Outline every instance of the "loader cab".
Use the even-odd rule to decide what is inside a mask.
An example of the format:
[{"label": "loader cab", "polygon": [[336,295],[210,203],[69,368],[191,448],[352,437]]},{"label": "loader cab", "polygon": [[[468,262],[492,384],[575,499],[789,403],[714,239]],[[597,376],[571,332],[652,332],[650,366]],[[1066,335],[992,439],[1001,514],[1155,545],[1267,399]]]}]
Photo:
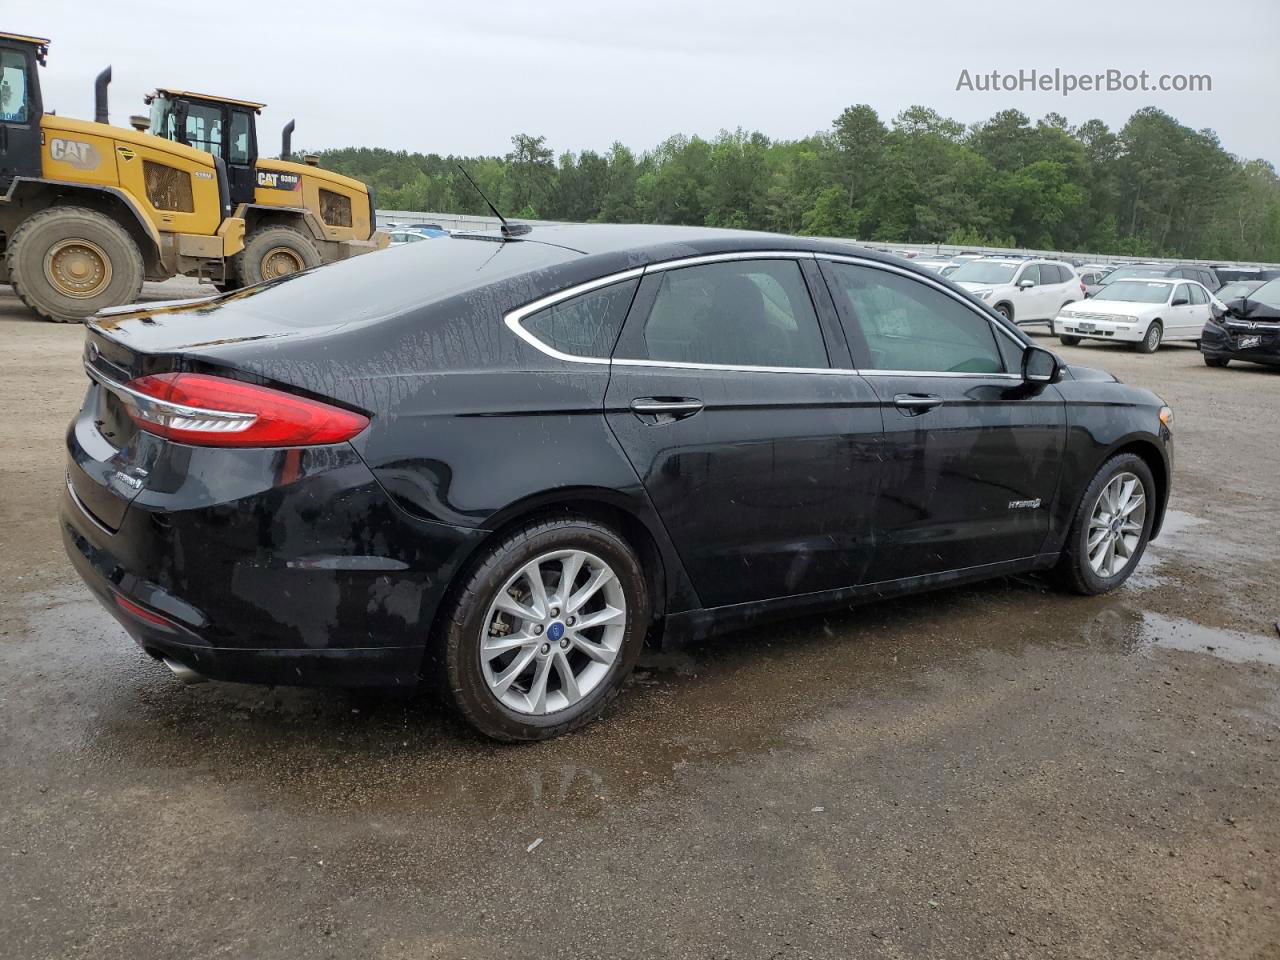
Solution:
[{"label": "loader cab", "polygon": [[227,167],[232,204],[253,203],[257,184],[256,168],[258,157],[256,134],[256,117],[265,104],[160,88],[145,98],[150,107],[150,134],[197,148],[222,159]]},{"label": "loader cab", "polygon": [[37,68],[45,64],[49,40],[14,34],[0,33],[0,195],[7,191],[15,177],[38,177],[42,175],[40,122],[43,112]]}]

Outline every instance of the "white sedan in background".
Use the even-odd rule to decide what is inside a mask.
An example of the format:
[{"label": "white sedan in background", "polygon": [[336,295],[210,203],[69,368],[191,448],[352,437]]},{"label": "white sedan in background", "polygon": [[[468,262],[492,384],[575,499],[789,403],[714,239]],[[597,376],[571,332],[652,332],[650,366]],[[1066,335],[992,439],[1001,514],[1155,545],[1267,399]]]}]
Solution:
[{"label": "white sedan in background", "polygon": [[1076,345],[1083,339],[1115,340],[1133,343],[1140,352],[1154,353],[1165,340],[1199,341],[1203,327],[1209,318],[1213,295],[1199,282],[1175,278],[1119,279],[1104,286],[1090,299],[1063,306],[1055,318],[1054,329],[1063,345]]}]

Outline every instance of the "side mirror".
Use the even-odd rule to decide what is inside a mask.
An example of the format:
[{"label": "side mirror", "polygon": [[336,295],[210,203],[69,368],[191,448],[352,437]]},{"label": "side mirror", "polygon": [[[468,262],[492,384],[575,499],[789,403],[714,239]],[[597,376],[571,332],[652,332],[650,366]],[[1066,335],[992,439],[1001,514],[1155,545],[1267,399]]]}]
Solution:
[{"label": "side mirror", "polygon": [[1189,305],[1189,301],[1187,298],[1183,298],[1179,297],[1172,300],[1171,306],[1178,306]]},{"label": "side mirror", "polygon": [[1018,282],[1017,286],[1021,289],[1025,289],[1030,288],[1036,285],[1034,280],[1029,279],[1023,279]]},{"label": "side mirror", "polygon": [[1024,349],[1022,367],[1022,377],[1025,382],[1034,383],[1052,383],[1058,379],[1061,371],[1061,365],[1057,356],[1048,350],[1035,346],[1030,346]]}]

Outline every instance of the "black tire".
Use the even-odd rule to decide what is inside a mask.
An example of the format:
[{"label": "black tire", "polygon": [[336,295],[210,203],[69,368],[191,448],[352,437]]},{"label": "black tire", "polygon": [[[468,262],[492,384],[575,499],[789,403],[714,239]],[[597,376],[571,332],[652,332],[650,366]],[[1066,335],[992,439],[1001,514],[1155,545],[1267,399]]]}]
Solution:
[{"label": "black tire", "polygon": [[1012,307],[1005,303],[1001,303],[995,306],[995,310],[1003,316],[1008,322],[1013,322],[1013,314]]},{"label": "black tire", "polygon": [[[131,235],[110,216],[85,208],[73,206],[57,206],[39,212],[25,219],[12,234],[5,256],[9,280],[23,303],[47,321],[78,323],[102,309],[136,302],[141,292],[145,270],[142,255]],[[78,279],[72,271],[84,269],[89,272],[78,290],[70,291]],[[58,263],[65,260],[62,284],[55,279]],[[46,260],[53,256],[53,265],[46,267]]]},{"label": "black tire", "polygon": [[1081,341],[1081,337],[1073,335],[1059,335],[1059,339],[1062,344],[1066,346],[1077,346]]},{"label": "black tire", "polygon": [[[428,680],[444,681],[449,702],[466,721],[484,735],[500,741],[516,742],[548,739],[572,731],[596,719],[618,691],[640,656],[650,619],[647,583],[636,553],[618,534],[601,524],[582,518],[566,517],[537,521],[519,528],[492,546],[471,570],[454,595],[425,669],[439,672]],[[614,571],[624,596],[628,613],[621,646],[607,673],[590,692],[572,706],[541,715],[515,711],[500,701],[490,689],[481,665],[480,644],[486,617],[496,594],[521,567],[543,554],[566,549],[581,549],[601,559]]]},{"label": "black tire", "polygon": [[1227,367],[1230,361],[1230,358],[1220,357],[1214,357],[1206,355],[1204,357],[1204,361],[1207,366],[1217,368],[1223,368]]},{"label": "black tire", "polygon": [[[1099,469],[1079,502],[1059,560],[1054,570],[1054,578],[1062,588],[1084,595],[1095,595],[1107,592],[1119,586],[1131,575],[1145,551],[1156,512],[1158,498],[1154,479],[1146,462],[1136,454],[1124,453],[1111,458]],[[1140,542],[1123,568],[1110,578],[1102,578],[1090,565],[1087,553],[1087,541],[1091,517],[1103,490],[1109,481],[1122,472],[1132,473],[1142,482],[1146,506]]]},{"label": "black tire", "polygon": [[1134,346],[1138,353],[1153,354],[1159,349],[1162,341],[1163,329],[1161,321],[1155,320],[1150,325],[1142,341]]},{"label": "black tire", "polygon": [[320,253],[312,239],[294,228],[286,226],[267,226],[254,231],[246,240],[244,249],[232,259],[232,275],[240,286],[246,286],[318,266],[323,262]]}]

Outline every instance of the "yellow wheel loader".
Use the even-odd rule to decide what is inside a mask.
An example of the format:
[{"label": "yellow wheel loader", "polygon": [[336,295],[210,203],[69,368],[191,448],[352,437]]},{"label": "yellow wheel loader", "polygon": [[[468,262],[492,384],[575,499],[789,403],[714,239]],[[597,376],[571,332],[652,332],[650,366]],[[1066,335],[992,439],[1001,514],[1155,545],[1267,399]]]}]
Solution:
[{"label": "yellow wheel loader", "polygon": [[234,259],[230,273],[219,289],[247,285],[386,247],[390,236],[377,230],[372,190],[363,182],[307,164],[291,162],[290,143],[294,122],[285,126],[280,160],[260,156],[255,119],[266,104],[162,87],[145,98],[150,107],[148,133],[206,151],[227,164],[234,215],[246,221],[245,249]]},{"label": "yellow wheel loader", "polygon": [[204,151],[108,124],[106,92],[111,68],[100,73],[95,88],[95,122],[60,117],[44,110],[37,69],[46,63],[48,39],[0,32],[0,283],[10,283],[26,305],[48,320],[77,322],[103,308],[135,302],[145,281],[186,275],[224,281],[233,258],[243,250],[245,222],[234,214],[226,165]]}]

